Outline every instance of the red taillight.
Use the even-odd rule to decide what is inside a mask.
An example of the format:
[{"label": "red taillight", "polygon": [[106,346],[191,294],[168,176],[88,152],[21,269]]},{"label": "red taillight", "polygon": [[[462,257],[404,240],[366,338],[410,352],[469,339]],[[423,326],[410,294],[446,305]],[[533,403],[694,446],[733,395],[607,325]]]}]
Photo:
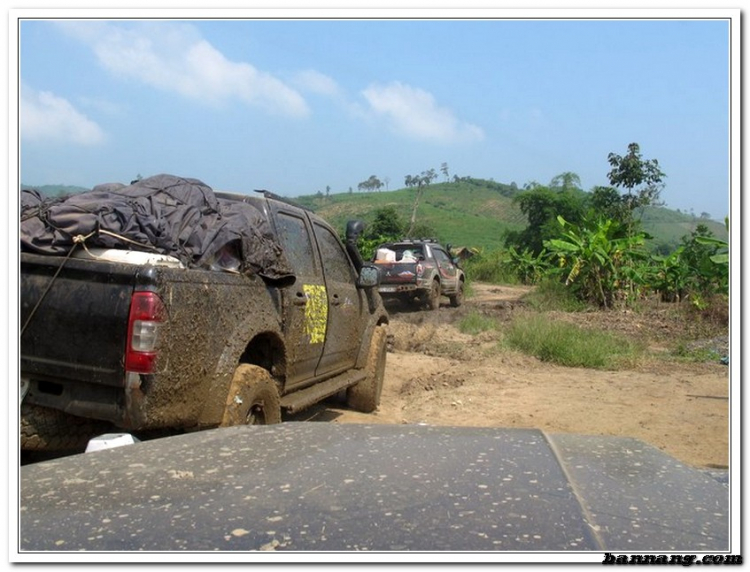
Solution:
[{"label": "red taillight", "polygon": [[164,305],[159,296],[152,292],[137,292],[132,295],[128,327],[128,335],[125,359],[125,368],[127,372],[146,373],[153,373],[157,354],[156,350],[161,324],[165,321],[166,313]]}]

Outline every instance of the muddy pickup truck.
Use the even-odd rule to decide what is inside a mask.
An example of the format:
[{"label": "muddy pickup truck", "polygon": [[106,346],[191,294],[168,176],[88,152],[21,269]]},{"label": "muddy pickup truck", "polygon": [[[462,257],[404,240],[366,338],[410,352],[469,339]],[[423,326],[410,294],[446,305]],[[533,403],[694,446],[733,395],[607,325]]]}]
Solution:
[{"label": "muddy pickup truck", "polygon": [[381,296],[387,300],[397,300],[409,304],[418,304],[433,310],[439,309],[441,296],[448,296],[452,306],[457,307],[461,305],[464,297],[465,277],[463,270],[452,260],[448,250],[432,239],[413,240],[406,239],[396,242],[383,244],[377,248],[373,261],[381,273],[379,291]]},{"label": "muddy pickup truck", "polygon": [[333,395],[344,396],[352,409],[372,413],[379,404],[386,357],[387,315],[377,290],[378,272],[361,258],[355,244],[362,222],[348,224],[346,245],[323,219],[266,192],[249,196],[214,192],[200,181],[163,175],[130,184],[107,186],[51,203],[37,194],[21,204],[20,306],[20,444],[23,450],[79,449],[95,432],[113,426],[133,433],[189,430],[245,424],[279,423],[282,410],[296,412]]}]

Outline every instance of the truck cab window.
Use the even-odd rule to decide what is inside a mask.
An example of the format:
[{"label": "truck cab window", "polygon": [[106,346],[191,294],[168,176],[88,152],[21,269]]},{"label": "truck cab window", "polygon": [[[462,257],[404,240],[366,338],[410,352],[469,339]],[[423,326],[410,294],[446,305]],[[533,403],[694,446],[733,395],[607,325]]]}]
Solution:
[{"label": "truck cab window", "polygon": [[305,222],[302,218],[279,211],[277,219],[277,229],[280,240],[284,248],[287,257],[293,267],[297,269],[298,273],[303,276],[316,275],[314,257],[312,246]]},{"label": "truck cab window", "polygon": [[351,282],[356,279],[356,275],[349,259],[338,239],[328,228],[315,224],[315,231],[319,246],[321,257],[325,262],[325,268],[328,279],[341,282]]},{"label": "truck cab window", "polygon": [[433,249],[433,253],[435,258],[437,262],[440,267],[449,268],[453,266],[453,264],[450,258],[444,251],[437,249]]}]

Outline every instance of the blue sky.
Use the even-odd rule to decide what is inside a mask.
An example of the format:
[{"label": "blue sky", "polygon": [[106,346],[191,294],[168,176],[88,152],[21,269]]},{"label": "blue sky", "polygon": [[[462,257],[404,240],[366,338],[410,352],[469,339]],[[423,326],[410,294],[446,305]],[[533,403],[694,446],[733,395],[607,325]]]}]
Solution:
[{"label": "blue sky", "polygon": [[20,181],[28,185],[59,184],[87,186],[162,173],[198,178],[215,189],[245,192],[262,187],[290,197],[322,191],[345,192],[375,174],[392,189],[404,187],[404,177],[447,164],[450,175],[479,177],[520,186],[532,181],[545,184],[562,172],[577,173],[585,190],[608,183],[608,153],[626,154],[629,142],[639,143],[644,159],[656,159],[667,176],[662,198],[668,206],[722,220],[730,211],[730,127],[739,120],[730,116],[730,71],[730,20],[700,17],[659,19],[598,17],[553,19],[456,18],[441,19],[240,19],[80,20],[22,19],[19,30]]}]

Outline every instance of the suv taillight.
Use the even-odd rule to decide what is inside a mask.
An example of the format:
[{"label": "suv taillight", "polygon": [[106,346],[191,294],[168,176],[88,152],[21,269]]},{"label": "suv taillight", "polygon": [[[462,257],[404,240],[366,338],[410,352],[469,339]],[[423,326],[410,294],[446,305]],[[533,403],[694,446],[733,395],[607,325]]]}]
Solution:
[{"label": "suv taillight", "polygon": [[164,305],[159,296],[152,292],[137,292],[132,295],[128,327],[128,334],[125,361],[125,368],[127,372],[142,373],[153,373],[157,354],[156,350],[160,327],[165,322],[166,313]]}]

